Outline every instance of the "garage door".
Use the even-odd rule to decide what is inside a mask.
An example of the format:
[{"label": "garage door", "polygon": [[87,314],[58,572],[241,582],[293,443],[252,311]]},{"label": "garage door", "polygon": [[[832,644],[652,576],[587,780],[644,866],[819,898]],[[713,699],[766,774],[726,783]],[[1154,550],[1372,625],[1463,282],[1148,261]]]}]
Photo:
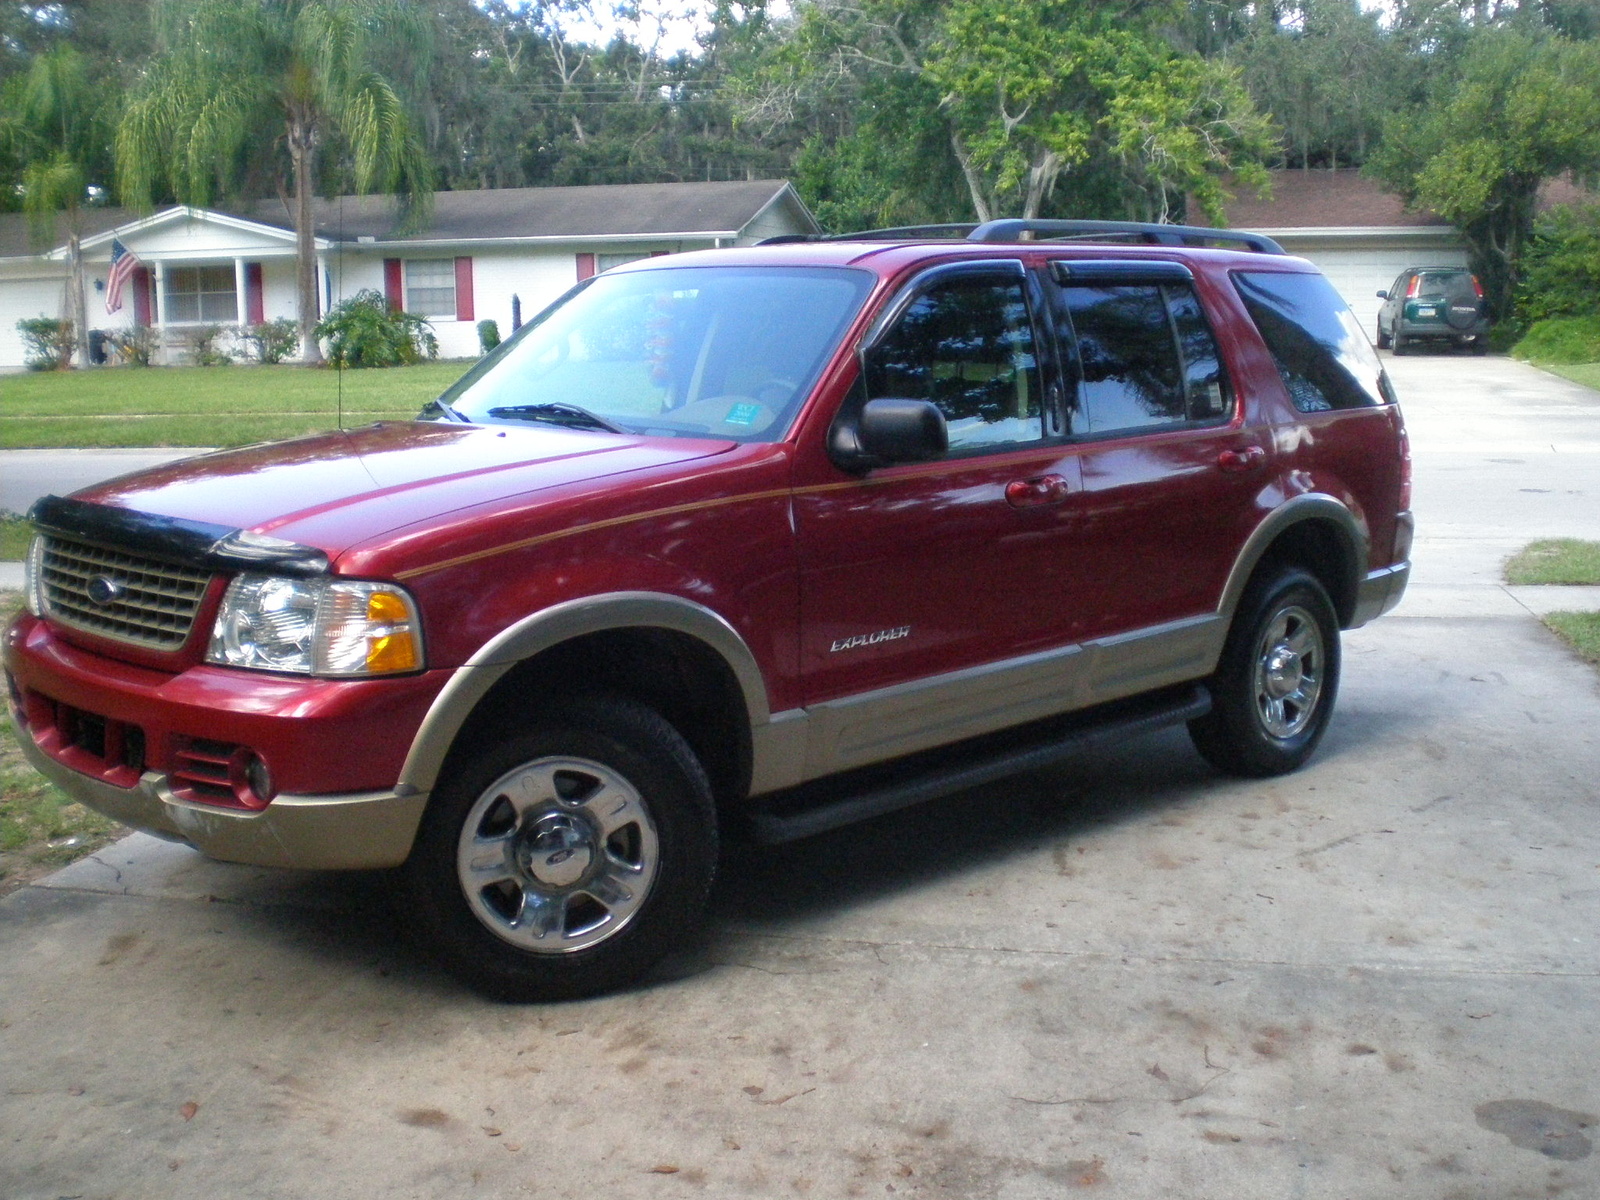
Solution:
[{"label": "garage door", "polygon": [[64,282],[60,279],[0,280],[0,367],[21,367],[25,360],[24,342],[16,327],[16,321],[42,316],[59,317],[63,308]]}]

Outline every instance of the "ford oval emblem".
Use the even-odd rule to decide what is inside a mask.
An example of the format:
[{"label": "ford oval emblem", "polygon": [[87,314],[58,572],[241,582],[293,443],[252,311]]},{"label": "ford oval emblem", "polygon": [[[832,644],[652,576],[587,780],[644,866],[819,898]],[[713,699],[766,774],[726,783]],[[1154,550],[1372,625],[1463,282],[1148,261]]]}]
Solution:
[{"label": "ford oval emblem", "polygon": [[108,606],[122,597],[124,590],[116,581],[103,574],[98,574],[90,578],[86,586],[87,597],[96,605],[102,607]]}]

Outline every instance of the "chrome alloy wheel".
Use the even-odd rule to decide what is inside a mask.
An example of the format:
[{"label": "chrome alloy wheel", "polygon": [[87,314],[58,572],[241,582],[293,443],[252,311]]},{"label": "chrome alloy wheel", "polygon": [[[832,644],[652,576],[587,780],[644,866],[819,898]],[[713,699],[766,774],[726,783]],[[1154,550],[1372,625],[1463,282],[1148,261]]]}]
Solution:
[{"label": "chrome alloy wheel", "polygon": [[476,799],[463,823],[457,851],[457,878],[473,913],[494,934],[524,951],[558,954],[584,949],[617,934],[640,909],[658,874],[660,863],[657,830],[645,803],[630,781],[602,763],[575,757],[545,757],[520,765],[499,778]]},{"label": "chrome alloy wheel", "polygon": [[1296,736],[1312,721],[1322,689],[1326,659],[1321,629],[1310,612],[1296,604],[1281,609],[1267,625],[1257,647],[1254,672],[1254,691],[1257,713],[1263,729],[1271,736],[1282,740]]}]

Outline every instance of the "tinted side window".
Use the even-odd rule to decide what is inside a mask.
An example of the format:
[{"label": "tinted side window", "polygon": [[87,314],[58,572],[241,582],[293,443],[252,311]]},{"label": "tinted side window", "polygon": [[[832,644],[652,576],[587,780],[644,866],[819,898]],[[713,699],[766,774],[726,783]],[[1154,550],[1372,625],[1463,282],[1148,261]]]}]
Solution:
[{"label": "tinted side window", "polygon": [[867,358],[867,398],[906,398],[932,401],[945,415],[952,450],[1037,440],[1043,437],[1039,369],[1022,281],[956,277],[915,299]]},{"label": "tinted side window", "polygon": [[1255,272],[1236,272],[1234,283],[1273,357],[1295,408],[1305,413],[1385,404],[1384,369],[1342,298],[1322,275]]},{"label": "tinted side window", "polygon": [[1186,420],[1186,405],[1177,350],[1160,285],[1084,285],[1064,286],[1063,295],[1072,320],[1081,371],[1079,395],[1081,432],[1097,433],[1178,423]]},{"label": "tinted side window", "polygon": [[1231,396],[1215,340],[1195,294],[1187,287],[1166,286],[1164,290],[1172,317],[1182,361],[1189,420],[1201,421],[1221,418],[1231,411]]}]

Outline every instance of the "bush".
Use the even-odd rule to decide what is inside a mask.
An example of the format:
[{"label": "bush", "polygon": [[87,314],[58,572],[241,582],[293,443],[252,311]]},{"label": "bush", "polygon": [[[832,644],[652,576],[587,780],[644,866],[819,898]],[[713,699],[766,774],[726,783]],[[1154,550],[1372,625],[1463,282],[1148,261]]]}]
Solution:
[{"label": "bush", "polygon": [[70,367],[75,345],[74,323],[69,320],[41,316],[20,320],[15,324],[25,343],[25,363],[28,369],[37,371],[60,370]]},{"label": "bush", "polygon": [[492,319],[485,319],[478,322],[476,326],[482,352],[486,354],[500,345],[501,338],[497,322]]},{"label": "bush", "polygon": [[437,339],[426,319],[412,314],[391,311],[383,295],[371,289],[364,289],[332,309],[316,328],[316,337],[328,341],[328,357],[331,364],[346,367],[384,367],[411,364],[436,357],[438,352]]},{"label": "bush", "polygon": [[1525,254],[1517,298],[1518,317],[1534,323],[1550,318],[1600,316],[1600,206],[1583,209],[1566,207],[1555,209],[1541,222]]},{"label": "bush", "polygon": [[1535,322],[1512,351],[1516,357],[1537,363],[1557,365],[1600,362],[1600,314],[1583,317],[1554,317]]},{"label": "bush", "polygon": [[218,347],[217,341],[233,332],[231,327],[219,325],[204,325],[185,331],[185,344],[190,363],[196,366],[215,366],[228,365],[233,362],[232,356]]},{"label": "bush", "polygon": [[251,346],[257,361],[264,364],[278,364],[295,352],[298,347],[298,324],[291,318],[279,318],[275,320],[251,325],[241,333],[241,339]]},{"label": "bush", "polygon": [[158,345],[158,335],[154,328],[147,326],[136,326],[107,333],[106,345],[125,365],[142,367],[151,365]]}]

